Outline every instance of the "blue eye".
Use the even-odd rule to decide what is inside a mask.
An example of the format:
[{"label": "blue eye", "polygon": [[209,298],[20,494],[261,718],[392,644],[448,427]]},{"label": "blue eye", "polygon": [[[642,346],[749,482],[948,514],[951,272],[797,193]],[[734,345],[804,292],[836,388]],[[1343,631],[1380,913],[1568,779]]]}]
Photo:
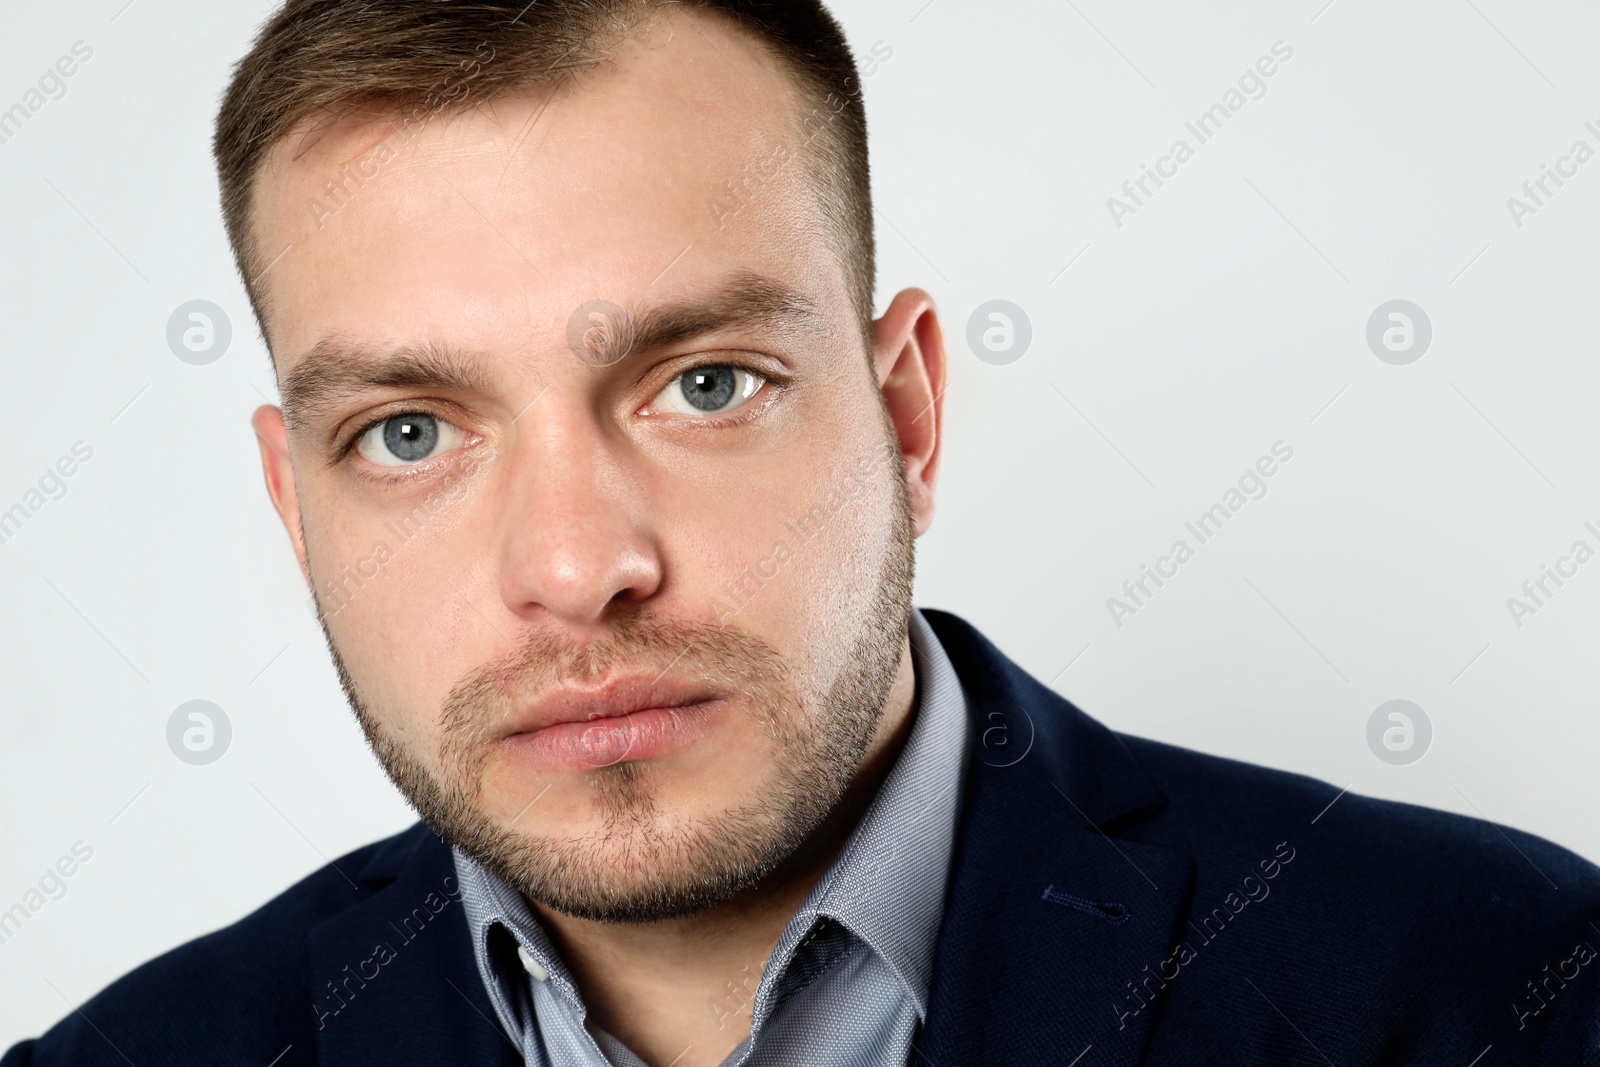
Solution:
[{"label": "blue eye", "polygon": [[692,368],[677,376],[658,394],[653,403],[664,410],[683,415],[716,415],[735,410],[756,393],[765,382],[760,376],[741,368],[718,364],[711,364]]},{"label": "blue eye", "polygon": [[355,448],[362,457],[378,466],[397,467],[416,465],[460,445],[464,437],[463,431],[451,424],[419,411],[396,415],[379,422],[363,433]]},{"label": "blue eye", "polygon": [[681,375],[678,381],[680,391],[691,406],[704,412],[714,412],[722,408],[733,398],[736,387],[736,376],[731,368],[724,366],[712,366],[692,370]]}]

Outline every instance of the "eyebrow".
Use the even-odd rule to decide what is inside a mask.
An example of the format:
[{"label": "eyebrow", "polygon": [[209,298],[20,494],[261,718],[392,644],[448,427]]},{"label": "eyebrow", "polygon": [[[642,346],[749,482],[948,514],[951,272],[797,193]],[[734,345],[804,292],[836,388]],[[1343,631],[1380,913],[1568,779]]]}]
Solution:
[{"label": "eyebrow", "polygon": [[[340,401],[378,388],[405,388],[484,393],[492,392],[494,377],[487,357],[431,342],[383,348],[330,335],[315,343],[283,378],[279,387],[285,422],[292,429],[302,426],[324,409]],[[598,361],[609,366],[637,353],[655,351],[722,330],[762,326],[828,335],[828,324],[814,302],[795,288],[755,272],[740,271],[703,296],[653,306],[626,313],[632,329],[622,333],[624,349],[604,348],[594,353]]]},{"label": "eyebrow", "polygon": [[407,345],[387,350],[330,336],[317,342],[281,381],[280,390],[285,422],[293,430],[334,402],[378,388],[417,388],[469,392],[489,392],[493,378],[482,358],[434,343]]},{"label": "eyebrow", "polygon": [[[763,275],[743,270],[731,276],[716,289],[697,300],[659,305],[628,313],[631,337],[625,341],[625,351],[603,346],[595,354],[604,365],[616,362],[635,352],[655,351],[721,330],[758,326],[798,329],[819,334],[828,333],[826,321],[814,302],[796,289]],[[607,333],[607,345],[613,342],[615,335]]]}]

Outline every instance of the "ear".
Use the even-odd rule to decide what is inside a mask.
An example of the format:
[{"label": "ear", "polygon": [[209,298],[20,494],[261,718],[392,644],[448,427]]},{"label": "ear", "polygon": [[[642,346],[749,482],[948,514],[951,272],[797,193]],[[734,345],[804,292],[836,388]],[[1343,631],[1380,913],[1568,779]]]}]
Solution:
[{"label": "ear", "polygon": [[310,579],[293,471],[291,464],[286,429],[281,408],[263,404],[253,412],[251,423],[257,437],[268,494],[290,537],[299,566],[309,586]]},{"label": "ear", "polygon": [[874,325],[874,365],[886,408],[905,458],[906,476],[917,537],[922,535],[932,522],[942,429],[942,401],[946,384],[947,362],[942,332],[931,295],[920,289],[908,289],[899,293]]}]

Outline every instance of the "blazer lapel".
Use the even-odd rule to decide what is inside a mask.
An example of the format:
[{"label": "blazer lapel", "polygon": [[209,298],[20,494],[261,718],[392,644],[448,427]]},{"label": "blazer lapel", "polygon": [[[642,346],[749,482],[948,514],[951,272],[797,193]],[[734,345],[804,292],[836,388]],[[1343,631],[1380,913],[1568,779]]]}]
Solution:
[{"label": "blazer lapel", "polygon": [[373,855],[361,872],[350,872],[363,887],[378,887],[365,900],[316,926],[311,933],[311,1004],[316,1020],[318,1062],[333,1067],[379,1063],[398,1066],[450,1063],[520,1067],[523,1058],[502,1030],[477,971],[449,847],[420,823]]},{"label": "blazer lapel", "polygon": [[964,799],[924,1027],[916,1042],[914,1062],[946,1066],[953,1063],[1034,1063],[1081,1067],[1139,1064],[1151,1022],[1160,1008],[1163,964],[1174,974],[1171,963],[1193,877],[1193,859],[1182,852],[1126,839],[1117,832],[1161,809],[1163,796],[1114,734],[1023,673],[966,623],[942,612],[925,611],[963,682],[978,744],[968,756]]}]

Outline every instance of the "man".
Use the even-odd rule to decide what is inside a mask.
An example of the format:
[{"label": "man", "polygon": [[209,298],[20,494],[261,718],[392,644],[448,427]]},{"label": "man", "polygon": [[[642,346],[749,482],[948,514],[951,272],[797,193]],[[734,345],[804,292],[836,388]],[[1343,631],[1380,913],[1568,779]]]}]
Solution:
[{"label": "man", "polygon": [[309,583],[345,690],[375,752],[425,823],[337,860],[238,923],[146,964],[2,1062],[21,1064],[1077,1064],[1600,1063],[1600,870],[1546,842],[1472,820],[1347,795],[1328,785],[1111,733],[1023,673],[959,618],[910,608],[913,541],[932,521],[947,357],[929,295],[906,289],[874,320],[872,222],[860,86],[839,28],[814,0],[289,1],[240,65],[221,111],[215,144],[229,234],[277,370],[283,404],[254,414],[267,486]]}]

